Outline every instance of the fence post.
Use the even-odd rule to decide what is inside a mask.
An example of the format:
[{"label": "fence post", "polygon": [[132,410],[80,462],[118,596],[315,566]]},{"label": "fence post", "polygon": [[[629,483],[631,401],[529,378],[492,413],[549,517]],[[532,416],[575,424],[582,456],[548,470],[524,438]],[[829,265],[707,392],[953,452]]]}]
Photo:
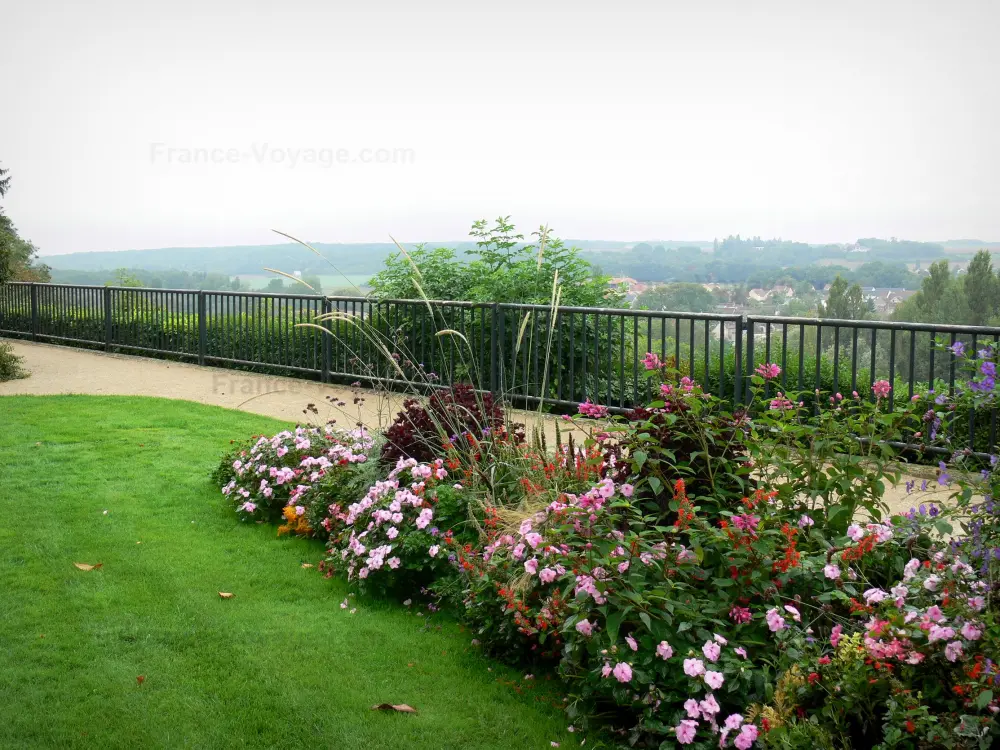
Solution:
[{"label": "fence post", "polygon": [[755,326],[755,320],[751,317],[747,317],[747,329],[746,366],[744,370],[746,377],[746,400],[748,404],[751,399],[751,391],[752,383],[750,379],[753,373],[754,364]]},{"label": "fence post", "polygon": [[[332,359],[332,322],[328,317],[321,322],[325,332],[322,335],[322,351],[321,382],[326,383],[331,382]],[[332,313],[332,303],[328,298],[324,297],[322,301],[322,314],[326,316]]]},{"label": "fence post", "polygon": [[744,316],[740,315],[735,321],[735,331],[734,342],[735,346],[734,359],[734,405],[738,406],[742,401],[743,392],[742,385],[743,361],[743,326]]},{"label": "fence post", "polygon": [[205,362],[207,339],[206,300],[206,296],[204,291],[199,291],[197,307],[198,313],[199,344],[198,351],[198,364],[203,366]]},{"label": "fence post", "polygon": [[112,289],[109,287],[104,287],[103,292],[103,302],[105,322],[105,351],[111,351],[112,333]]},{"label": "fence post", "polygon": [[31,339],[36,341],[40,328],[38,294],[38,287],[33,281],[30,285],[31,326]]},{"label": "fence post", "polygon": [[498,388],[497,357],[497,322],[498,304],[494,302],[490,305],[491,313],[490,338],[490,391],[495,394]]}]

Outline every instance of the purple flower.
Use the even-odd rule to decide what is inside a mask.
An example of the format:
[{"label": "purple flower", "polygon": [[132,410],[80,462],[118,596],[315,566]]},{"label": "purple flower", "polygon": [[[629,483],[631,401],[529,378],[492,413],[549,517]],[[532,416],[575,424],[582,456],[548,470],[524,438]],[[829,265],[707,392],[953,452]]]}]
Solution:
[{"label": "purple flower", "polygon": [[955,357],[962,357],[965,352],[965,347],[964,343],[960,341],[955,341],[949,348],[952,353]]}]

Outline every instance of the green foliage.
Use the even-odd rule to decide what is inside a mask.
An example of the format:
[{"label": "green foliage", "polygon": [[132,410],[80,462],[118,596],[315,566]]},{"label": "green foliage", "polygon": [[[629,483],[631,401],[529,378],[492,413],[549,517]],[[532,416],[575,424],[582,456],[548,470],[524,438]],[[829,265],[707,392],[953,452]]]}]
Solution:
[{"label": "green foliage", "polygon": [[470,233],[476,240],[476,249],[465,251],[471,260],[462,263],[451,248],[428,249],[420,245],[412,253],[397,252],[385,260],[385,268],[371,280],[374,293],[379,298],[460,300],[491,303],[496,302],[547,304],[551,301],[554,281],[557,277],[562,290],[560,305],[567,306],[616,307],[621,303],[621,294],[608,288],[607,277],[596,274],[594,268],[580,256],[579,250],[567,247],[544,227],[533,233],[535,244],[527,244],[507,217],[499,217],[491,227],[485,220],[475,222]]},{"label": "green foliage", "polygon": [[[2,207],[0,207],[0,285],[9,281],[27,281],[44,282],[50,280],[49,267],[37,262],[37,250],[34,245],[20,237],[15,226],[9,217],[4,214]],[[0,169],[0,198],[4,197],[9,190],[11,178],[7,169]]]},{"label": "green foliage", "polygon": [[856,283],[849,286],[847,281],[839,274],[831,285],[827,302],[818,306],[818,317],[846,320],[861,320],[873,317],[873,309],[871,301],[866,299],[860,286]]},{"label": "green foliage", "polygon": [[10,344],[0,342],[0,382],[27,377],[29,373],[23,368],[23,358],[16,354]]},{"label": "green foliage", "polygon": [[714,310],[716,305],[715,296],[702,285],[693,283],[672,283],[655,286],[639,295],[635,305],[641,309],[687,312],[709,312]]},{"label": "green foliage", "polygon": [[1000,323],[1000,268],[995,275],[992,266],[992,261],[989,251],[981,250],[975,255],[964,276],[953,275],[946,260],[935,262],[929,268],[929,275],[923,279],[921,290],[909,298],[895,310],[892,319],[926,323],[946,323],[972,325],[987,325]]}]

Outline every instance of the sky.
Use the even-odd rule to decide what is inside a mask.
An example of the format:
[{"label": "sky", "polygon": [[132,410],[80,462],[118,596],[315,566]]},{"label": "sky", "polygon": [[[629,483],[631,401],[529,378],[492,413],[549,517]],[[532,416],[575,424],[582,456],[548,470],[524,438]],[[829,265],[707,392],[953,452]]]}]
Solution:
[{"label": "sky", "polygon": [[0,163],[14,177],[2,207],[43,255],[83,251],[282,242],[272,228],[317,242],[462,240],[473,220],[508,215],[526,233],[544,223],[566,239],[705,240],[737,233],[818,242],[845,242],[869,236],[932,240],[967,238],[1000,241],[1000,47],[993,36],[1000,25],[1000,4],[989,0],[772,1],[520,2],[392,2],[173,0],[169,3],[36,1],[3,4],[4,43],[0,46]]}]

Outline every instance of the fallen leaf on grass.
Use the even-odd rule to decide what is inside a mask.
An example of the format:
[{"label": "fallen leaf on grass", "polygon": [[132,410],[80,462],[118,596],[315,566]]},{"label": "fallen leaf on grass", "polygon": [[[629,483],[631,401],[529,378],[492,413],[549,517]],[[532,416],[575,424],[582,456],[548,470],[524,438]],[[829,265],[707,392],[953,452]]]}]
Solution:
[{"label": "fallen leaf on grass", "polygon": [[232,593],[226,592],[218,592],[221,599],[230,599],[236,596]]},{"label": "fallen leaf on grass", "polygon": [[391,711],[407,713],[416,713],[416,709],[406,704],[393,704],[383,703],[372,706],[372,710],[376,710]]},{"label": "fallen leaf on grass", "polygon": [[138,686],[142,685],[145,679],[145,675],[137,675],[136,679]]},{"label": "fallen leaf on grass", "polygon": [[310,563],[303,563],[302,562],[301,567],[305,569],[312,568],[314,567],[314,565]]},{"label": "fallen leaf on grass", "polygon": [[92,565],[84,563],[75,562],[74,565],[77,568],[83,571],[90,571],[102,568],[103,563],[99,563]]}]

